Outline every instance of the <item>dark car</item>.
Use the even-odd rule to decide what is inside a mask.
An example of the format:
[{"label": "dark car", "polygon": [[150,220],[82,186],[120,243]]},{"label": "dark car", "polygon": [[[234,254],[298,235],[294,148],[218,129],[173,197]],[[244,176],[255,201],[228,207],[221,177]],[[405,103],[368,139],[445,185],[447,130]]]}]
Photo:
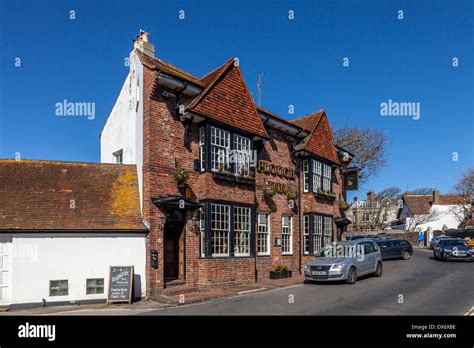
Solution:
[{"label": "dark car", "polygon": [[444,235],[439,235],[441,236],[435,236],[431,239],[429,247],[431,248],[429,249],[434,249],[435,245],[439,242],[440,239],[447,238],[452,238],[452,237]]},{"label": "dark car", "polygon": [[380,248],[383,260],[390,259],[403,258],[401,259],[408,260],[413,254],[413,248],[411,244],[406,240],[392,239],[380,239],[376,241]]},{"label": "dark car", "polygon": [[474,251],[463,239],[455,238],[441,238],[434,248],[434,259],[439,260],[445,261],[456,260],[474,261]]}]

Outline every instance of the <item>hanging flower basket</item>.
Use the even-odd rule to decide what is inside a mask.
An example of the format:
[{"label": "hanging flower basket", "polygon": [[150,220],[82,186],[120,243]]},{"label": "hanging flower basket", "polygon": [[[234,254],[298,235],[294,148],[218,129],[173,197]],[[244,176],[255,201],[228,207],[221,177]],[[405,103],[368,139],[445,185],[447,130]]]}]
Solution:
[{"label": "hanging flower basket", "polygon": [[184,168],[176,168],[174,173],[173,174],[177,184],[180,186],[184,185],[188,179],[189,178],[189,174],[187,172]]},{"label": "hanging flower basket", "polygon": [[294,188],[290,188],[287,194],[288,201],[289,200],[296,200],[298,197],[298,193]]},{"label": "hanging flower basket", "polygon": [[275,194],[275,189],[270,185],[266,185],[263,190],[263,194],[265,198],[270,198],[274,196]]},{"label": "hanging flower basket", "polygon": [[350,206],[346,201],[341,201],[339,205],[342,210],[344,211],[348,210]]}]

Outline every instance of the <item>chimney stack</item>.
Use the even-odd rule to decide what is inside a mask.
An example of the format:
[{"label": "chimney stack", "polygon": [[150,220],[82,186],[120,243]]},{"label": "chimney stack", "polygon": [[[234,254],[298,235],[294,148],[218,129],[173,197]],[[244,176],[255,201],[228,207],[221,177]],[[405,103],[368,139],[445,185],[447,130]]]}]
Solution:
[{"label": "chimney stack", "polygon": [[155,57],[154,52],[155,54],[155,49],[154,45],[149,43],[149,33],[144,31],[145,30],[140,30],[140,32],[137,36],[133,41],[134,46],[134,50],[139,50],[145,54],[153,58]]},{"label": "chimney stack", "polygon": [[435,204],[439,202],[439,192],[434,189],[433,188],[432,195],[432,203]]},{"label": "chimney stack", "polygon": [[367,198],[370,203],[373,203],[374,201],[374,192],[373,190],[369,190],[367,193]]}]

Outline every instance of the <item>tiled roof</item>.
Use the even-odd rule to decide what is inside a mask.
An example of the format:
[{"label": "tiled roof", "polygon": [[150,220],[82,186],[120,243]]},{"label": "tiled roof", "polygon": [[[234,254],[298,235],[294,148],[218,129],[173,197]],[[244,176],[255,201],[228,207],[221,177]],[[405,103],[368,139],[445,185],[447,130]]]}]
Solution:
[{"label": "tiled roof", "polygon": [[439,194],[437,202],[433,202],[433,195],[412,195],[406,192],[402,197],[409,209],[412,214],[428,214],[431,206],[431,204],[440,205],[457,205],[461,204],[465,201],[462,195],[458,194]]},{"label": "tiled roof", "polygon": [[311,132],[308,136],[295,146],[295,150],[306,150],[314,155],[328,160],[336,164],[340,164],[334,143],[333,136],[326,114],[324,110],[320,110],[312,114],[293,120],[292,123]]},{"label": "tiled roof", "polygon": [[429,196],[421,195],[403,195],[402,197],[412,215],[419,214],[428,214],[431,206],[429,202],[431,197],[429,194]]},{"label": "tiled roof", "polygon": [[253,99],[248,90],[238,66],[234,62],[234,58],[227,62],[219,69],[212,74],[211,78],[205,78],[210,80],[206,87],[188,106],[188,110],[199,114],[219,122],[264,138],[268,138],[268,135],[255,107]]},{"label": "tiled roof", "polygon": [[63,229],[74,230],[146,230],[141,217],[136,166],[132,165],[126,165],[53,161],[1,159],[0,164],[0,229],[17,230],[59,230]]},{"label": "tiled roof", "polygon": [[154,58],[147,55],[143,53],[139,50],[135,50],[141,62],[145,65],[151,69],[155,69],[159,70],[176,77],[181,78],[203,87],[205,86],[198,77],[183,70],[161,59],[156,57]]}]

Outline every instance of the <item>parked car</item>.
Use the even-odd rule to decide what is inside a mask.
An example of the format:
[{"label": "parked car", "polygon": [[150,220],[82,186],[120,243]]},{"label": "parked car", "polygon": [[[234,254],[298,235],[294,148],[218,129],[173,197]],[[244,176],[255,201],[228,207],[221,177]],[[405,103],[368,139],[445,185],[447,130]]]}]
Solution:
[{"label": "parked car", "polygon": [[442,235],[438,236],[435,236],[431,239],[429,247],[431,248],[429,249],[433,249],[436,244],[437,244],[440,239],[445,238],[451,238],[450,236]]},{"label": "parked car", "polygon": [[337,242],[327,245],[317,252],[314,258],[307,263],[304,268],[305,281],[345,281],[350,284],[355,284],[358,277],[369,274],[373,274],[377,277],[381,277],[383,272],[382,257],[378,245],[370,239],[357,239],[356,240]]},{"label": "parked car", "polygon": [[348,236],[347,236],[346,240],[348,241],[352,240],[363,239],[367,238],[366,236],[358,235],[350,235]]},{"label": "parked car", "polygon": [[390,259],[402,258],[402,259],[406,260],[410,259],[413,254],[413,248],[411,244],[406,240],[394,239],[386,239],[384,240],[380,239],[376,241],[380,248],[383,260]]},{"label": "parked car", "polygon": [[463,239],[457,238],[442,238],[437,243],[434,248],[434,259],[443,261],[458,260],[474,261],[474,251]]}]

